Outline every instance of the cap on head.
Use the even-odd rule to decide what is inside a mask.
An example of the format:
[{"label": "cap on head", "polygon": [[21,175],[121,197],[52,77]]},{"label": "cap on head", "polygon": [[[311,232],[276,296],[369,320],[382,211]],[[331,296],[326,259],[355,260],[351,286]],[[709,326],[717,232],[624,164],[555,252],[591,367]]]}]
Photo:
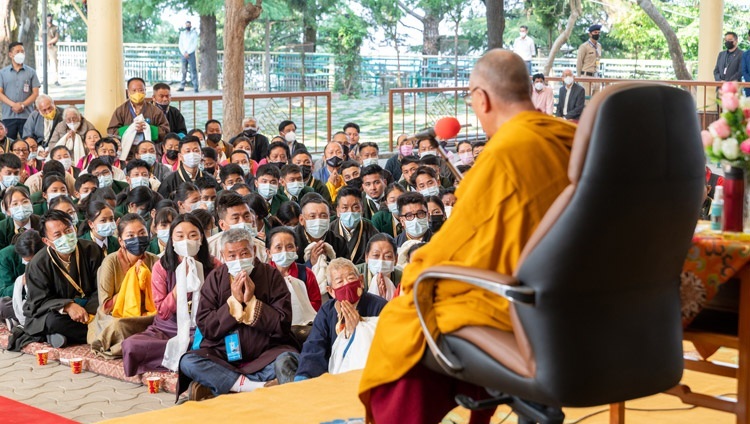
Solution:
[{"label": "cap on head", "polygon": [[599,24],[593,24],[595,25],[591,25],[588,29],[589,34],[590,33],[596,31],[600,31],[602,26]]}]

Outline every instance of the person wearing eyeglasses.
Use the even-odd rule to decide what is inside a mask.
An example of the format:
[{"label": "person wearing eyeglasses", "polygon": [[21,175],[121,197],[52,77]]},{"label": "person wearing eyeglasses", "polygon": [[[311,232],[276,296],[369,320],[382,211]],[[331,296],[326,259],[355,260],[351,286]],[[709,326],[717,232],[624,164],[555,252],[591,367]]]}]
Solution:
[{"label": "person wearing eyeglasses", "polygon": [[409,192],[398,197],[397,202],[399,213],[399,220],[402,226],[405,230],[398,235],[396,239],[397,248],[402,246],[407,240],[414,240],[424,242],[428,242],[431,238],[433,234],[429,227],[429,215],[427,202],[425,196],[417,192]]}]

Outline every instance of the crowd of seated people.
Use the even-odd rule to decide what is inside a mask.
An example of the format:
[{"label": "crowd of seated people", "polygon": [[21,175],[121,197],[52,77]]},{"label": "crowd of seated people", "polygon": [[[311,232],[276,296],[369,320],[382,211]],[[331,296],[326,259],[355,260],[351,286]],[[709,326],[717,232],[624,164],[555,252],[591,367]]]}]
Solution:
[{"label": "crowd of seated people", "polygon": [[[106,133],[101,133],[74,108],[58,109],[47,95],[36,104],[46,110],[32,127],[46,129],[56,113],[60,115],[50,131],[30,131],[17,139],[5,138],[0,155],[0,317],[11,330],[10,349],[19,350],[33,342],[45,342],[57,348],[84,343],[105,360],[121,358],[127,377],[151,371],[173,371],[180,374],[179,390],[195,400],[277,384],[283,384],[363,367],[378,315],[388,301],[398,296],[402,270],[412,253],[439,231],[456,201],[454,174],[428,141],[415,143],[400,135],[397,154],[381,163],[378,144],[367,142],[357,123],[349,123],[326,144],[320,161],[297,139],[295,122],[281,121],[276,135],[263,135],[254,117],[245,120],[242,134],[223,134],[221,122],[210,119],[203,128],[187,130],[179,110],[169,105],[169,85],[158,83],[159,103],[147,98],[145,80],[133,78],[127,82],[128,100],[114,111]],[[483,145],[461,142],[453,159],[465,173],[473,164]]]}]

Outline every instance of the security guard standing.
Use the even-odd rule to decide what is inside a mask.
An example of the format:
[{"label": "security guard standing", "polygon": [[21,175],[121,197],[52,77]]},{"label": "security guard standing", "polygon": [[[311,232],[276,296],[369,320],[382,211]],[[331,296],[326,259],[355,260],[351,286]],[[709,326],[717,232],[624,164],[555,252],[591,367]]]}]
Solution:
[{"label": "security guard standing", "polygon": [[[602,54],[602,46],[598,41],[601,30],[601,25],[596,24],[590,26],[588,30],[590,37],[587,41],[580,45],[578,51],[576,68],[578,77],[589,77],[600,78],[601,74],[599,73],[600,61]],[[601,83],[582,83],[586,90],[586,96],[590,98],[601,89]]]}]

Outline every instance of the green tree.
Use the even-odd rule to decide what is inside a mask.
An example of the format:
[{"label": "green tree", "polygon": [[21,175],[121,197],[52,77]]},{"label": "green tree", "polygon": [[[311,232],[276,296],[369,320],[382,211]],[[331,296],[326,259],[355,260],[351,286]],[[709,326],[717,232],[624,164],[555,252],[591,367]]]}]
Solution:
[{"label": "green tree", "polygon": [[302,19],[303,31],[302,52],[312,53],[316,51],[317,47],[318,22],[322,20],[323,16],[334,9],[342,6],[341,2],[334,0],[288,0],[291,8],[302,15]]},{"label": "green tree", "polygon": [[368,9],[370,20],[373,26],[381,28],[384,32],[387,42],[393,45],[396,53],[397,63],[397,70],[396,75],[397,83],[397,87],[403,87],[401,76],[399,43],[402,39],[398,28],[400,21],[404,15],[403,11],[397,7],[391,7],[385,2],[378,0],[360,0],[361,4]]},{"label": "green tree", "polygon": [[353,95],[359,92],[361,69],[361,59],[360,50],[363,43],[368,34],[368,22],[353,12],[346,6],[340,13],[336,13],[331,19],[327,21],[321,29],[322,34],[326,41],[327,45],[335,56],[336,65],[336,76],[335,89],[345,95]]}]

